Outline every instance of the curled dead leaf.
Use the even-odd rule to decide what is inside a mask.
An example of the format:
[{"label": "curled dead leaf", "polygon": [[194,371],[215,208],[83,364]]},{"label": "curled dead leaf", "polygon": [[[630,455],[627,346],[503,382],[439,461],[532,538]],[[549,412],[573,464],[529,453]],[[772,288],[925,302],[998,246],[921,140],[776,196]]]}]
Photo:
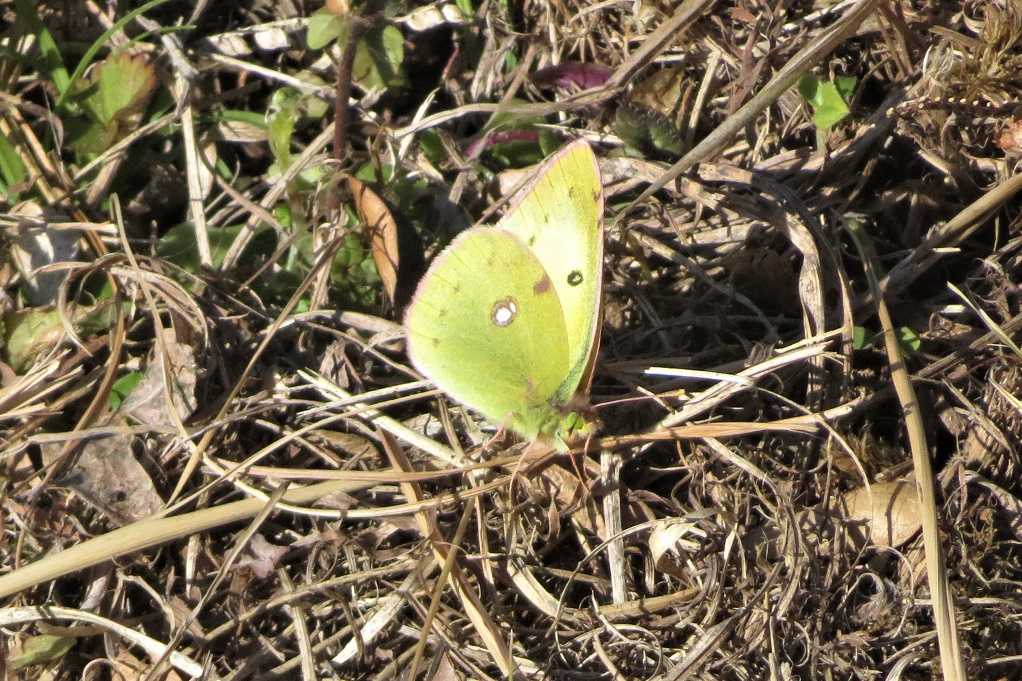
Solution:
[{"label": "curled dead leaf", "polygon": [[706,532],[699,528],[697,524],[680,518],[669,518],[657,522],[649,538],[649,547],[656,570],[684,579],[689,555],[700,550],[702,541],[707,538]]},{"label": "curled dead leaf", "polygon": [[1022,150],[1022,117],[1014,117],[1006,123],[996,138],[996,145],[1009,155],[1018,155]]},{"label": "curled dead leaf", "polygon": [[356,210],[365,225],[366,234],[370,243],[372,256],[388,299],[393,305],[398,282],[399,251],[398,226],[386,203],[373,190],[357,179],[349,176],[346,181],[353,196]]},{"label": "curled dead leaf", "polygon": [[256,533],[252,538],[247,547],[249,555],[237,561],[234,568],[248,567],[258,579],[265,579],[272,575],[279,562],[289,551],[288,547],[271,544],[262,534]]}]

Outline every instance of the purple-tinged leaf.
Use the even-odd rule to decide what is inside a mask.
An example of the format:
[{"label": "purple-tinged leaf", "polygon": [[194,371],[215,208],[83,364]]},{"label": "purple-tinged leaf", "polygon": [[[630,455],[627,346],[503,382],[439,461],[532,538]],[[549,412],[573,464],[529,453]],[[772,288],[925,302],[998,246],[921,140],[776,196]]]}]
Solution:
[{"label": "purple-tinged leaf", "polygon": [[532,81],[539,86],[553,86],[564,89],[574,89],[583,90],[601,86],[605,84],[612,74],[612,69],[601,64],[574,62],[564,62],[564,63],[539,70],[532,75]]},{"label": "purple-tinged leaf", "polygon": [[471,143],[465,152],[467,157],[471,159],[476,159],[485,151],[494,145],[511,142],[534,142],[539,143],[539,132],[535,130],[519,129],[489,132],[485,134],[480,138]]}]

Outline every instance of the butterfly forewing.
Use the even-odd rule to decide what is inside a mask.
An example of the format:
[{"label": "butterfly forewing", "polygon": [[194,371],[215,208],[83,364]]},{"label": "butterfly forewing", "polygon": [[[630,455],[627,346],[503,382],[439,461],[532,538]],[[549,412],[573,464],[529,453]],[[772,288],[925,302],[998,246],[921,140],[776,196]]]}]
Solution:
[{"label": "butterfly forewing", "polygon": [[435,260],[417,290],[405,316],[410,355],[415,366],[452,397],[477,410],[496,423],[506,425],[528,437],[533,437],[570,370],[565,316],[556,289],[540,261],[518,236],[498,228],[477,227],[460,234]]}]

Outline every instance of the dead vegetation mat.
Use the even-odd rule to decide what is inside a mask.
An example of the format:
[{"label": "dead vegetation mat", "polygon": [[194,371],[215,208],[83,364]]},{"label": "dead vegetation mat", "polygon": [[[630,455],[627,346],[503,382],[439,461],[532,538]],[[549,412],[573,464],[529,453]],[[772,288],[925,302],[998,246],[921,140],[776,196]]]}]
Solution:
[{"label": "dead vegetation mat", "polygon": [[[9,678],[269,678],[842,679],[1018,678],[1022,673],[1021,252],[1022,6],[1017,0],[808,2],[488,1],[431,4],[329,2],[334,19],[303,3],[0,3],[6,26],[1,64],[4,174],[0,418],[0,643]],[[605,194],[604,326],[590,399],[602,427],[568,453],[516,443],[423,382],[406,359],[400,312],[428,260],[561,142],[586,138],[599,156]]]}]

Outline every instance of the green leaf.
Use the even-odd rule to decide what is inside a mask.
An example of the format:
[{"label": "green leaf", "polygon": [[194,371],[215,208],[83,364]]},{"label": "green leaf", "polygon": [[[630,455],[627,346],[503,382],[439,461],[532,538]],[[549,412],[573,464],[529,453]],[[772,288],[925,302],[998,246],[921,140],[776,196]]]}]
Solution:
[{"label": "green leaf", "polygon": [[111,392],[109,398],[109,405],[112,410],[116,410],[123,402],[124,400],[142,379],[144,373],[137,371],[133,371],[117,379],[111,387]]},{"label": "green leaf", "polygon": [[840,95],[846,102],[851,100],[854,94],[855,87],[857,83],[857,78],[853,76],[838,76],[834,78],[834,83]]},{"label": "green leaf", "polygon": [[33,358],[47,348],[51,347],[63,337],[64,333],[59,314],[56,310],[36,309],[28,309],[10,313],[5,318],[6,339],[5,348],[8,362],[17,373],[29,367]]},{"label": "green leaf", "polygon": [[352,77],[362,87],[368,90],[379,89],[389,90],[402,88],[408,86],[408,79],[403,68],[404,52],[404,37],[400,30],[390,24],[374,27],[358,42],[352,70]]},{"label": "green leaf", "polygon": [[820,82],[814,75],[807,73],[800,78],[797,88],[799,92],[805,100],[815,107],[817,99],[817,92],[819,88]]},{"label": "green leaf", "polygon": [[841,82],[840,88],[836,81],[821,81],[810,74],[806,74],[800,80],[798,87],[800,94],[804,97],[814,110],[814,123],[819,130],[827,131],[848,116],[850,112],[842,90],[847,91],[849,98],[854,89],[855,79],[847,77],[838,78]]},{"label": "green leaf", "polygon": [[[358,168],[354,176],[364,183],[374,185],[377,192],[387,203],[391,204],[398,216],[405,216],[416,215],[415,203],[431,195],[430,183],[423,178],[412,178],[407,175],[397,173],[397,168],[391,164],[385,164],[379,167],[370,162],[366,162]],[[358,218],[352,213],[349,224],[354,225],[358,224]]]},{"label": "green leaf", "polygon": [[[193,224],[185,222],[174,226],[161,237],[157,244],[157,255],[166,260],[191,273],[198,273],[200,269],[200,262]],[[244,250],[239,262],[245,265],[245,270],[257,268],[262,259],[258,256],[273,251],[275,241],[272,228],[266,227],[257,231]],[[220,266],[228,249],[243,227],[241,224],[219,228],[213,227],[206,228],[214,266]],[[191,286],[195,283],[187,280],[186,285]]]},{"label": "green leaf", "polygon": [[29,666],[47,665],[60,660],[77,642],[77,638],[48,634],[42,634],[25,639],[19,654],[12,656],[9,660],[10,670],[16,671]]},{"label": "green leaf", "polygon": [[96,67],[91,78],[92,84],[83,103],[88,112],[99,122],[106,125],[114,124],[118,118],[141,113],[152,94],[157,83],[155,69],[146,56],[141,54],[133,55],[125,52],[121,52],[110,57]]},{"label": "green leaf", "polygon": [[216,118],[223,121],[244,123],[263,130],[267,128],[266,116],[256,112],[244,110],[227,109],[223,109],[216,114]]},{"label": "green leaf", "polygon": [[903,326],[898,329],[897,333],[899,345],[906,354],[912,354],[919,351],[921,344],[921,338],[914,330],[909,327]]},{"label": "green leaf", "polygon": [[273,209],[272,213],[284,229],[291,229],[294,225],[294,219],[291,207],[285,203],[278,203]]},{"label": "green leaf", "polygon": [[544,159],[552,154],[562,146],[562,142],[561,138],[548,128],[540,128],[539,133],[539,143]]},{"label": "green leaf", "polygon": [[539,163],[560,146],[561,142],[554,133],[547,129],[542,128],[537,131],[537,139],[510,139],[493,143],[488,147],[487,152],[492,159],[496,161],[501,168],[522,168]]},{"label": "green leaf", "polygon": [[359,167],[355,174],[356,178],[365,183],[380,184],[387,184],[393,180],[395,172],[395,167],[389,163],[378,167],[373,162],[366,162]]},{"label": "green leaf", "polygon": [[819,90],[822,102],[815,110],[814,121],[817,127],[823,130],[828,130],[848,116],[850,112],[847,105],[833,82],[822,83]]},{"label": "green leaf", "polygon": [[155,69],[146,56],[122,52],[111,56],[93,70],[88,83],[78,94],[80,102],[91,121],[70,126],[75,150],[84,155],[101,153],[137,127],[157,84]]},{"label": "green leaf", "polygon": [[448,154],[439,134],[432,130],[425,130],[417,137],[421,151],[432,164],[436,166],[442,166],[448,159]]},{"label": "green leaf", "polygon": [[[382,298],[382,285],[370,252],[360,232],[350,231],[344,235],[342,243],[331,264],[330,275],[330,298],[336,306],[368,310],[378,306]],[[287,299],[317,258],[312,237],[307,234],[293,241],[293,252],[287,257],[291,264],[288,272],[278,271],[270,281],[268,291],[274,298]]]},{"label": "green leaf", "polygon": [[310,16],[307,31],[307,44],[310,50],[319,50],[346,35],[349,23],[347,17],[336,15],[323,8]]},{"label": "green leaf", "polygon": [[5,136],[0,136],[0,199],[7,202],[12,203],[17,200],[17,196],[28,178],[26,169],[16,149]]},{"label": "green leaf", "polygon": [[382,290],[382,285],[374,261],[360,234],[353,231],[345,235],[343,243],[337,253],[331,268],[331,281],[338,290],[342,300],[365,307],[369,307],[376,303]]},{"label": "green leaf", "polygon": [[269,144],[280,172],[285,170],[291,165],[291,141],[298,115],[298,108],[301,96],[295,89],[287,87],[279,89],[273,93],[267,115],[267,128]]},{"label": "green leaf", "polygon": [[667,117],[657,113],[652,118],[649,134],[652,147],[658,152],[677,156],[681,154],[683,142],[681,134],[676,125]]},{"label": "green leaf", "polygon": [[[902,351],[906,354],[912,354],[918,352],[921,346],[921,338],[914,330],[909,327],[901,326],[896,331],[897,340]],[[855,325],[853,333],[853,349],[860,350],[875,344],[881,335],[863,327]]]},{"label": "green leaf", "polygon": [[505,54],[504,63],[504,67],[505,73],[512,73],[517,67],[519,63],[517,55],[513,51],[509,51]]},{"label": "green leaf", "polygon": [[[536,124],[540,124],[544,122],[543,116],[510,112],[497,112],[488,120],[484,127],[484,131],[490,131],[508,129],[525,128]],[[526,100],[514,98],[509,103],[513,105],[522,104],[527,104]]]},{"label": "green leaf", "polygon": [[852,347],[856,350],[861,350],[868,346],[867,335],[867,328],[860,326],[853,326],[853,334]]},{"label": "green leaf", "polygon": [[36,7],[37,3],[32,0],[16,0],[15,7],[19,28],[15,28],[15,34],[34,35],[38,42],[38,49],[42,57],[42,69],[49,77],[61,97],[65,95],[70,84],[71,79],[65,66],[57,44],[52,35],[39,18]]},{"label": "green leaf", "polygon": [[[16,372],[27,369],[38,355],[50,349],[65,338],[65,330],[58,311],[50,308],[29,308],[9,313],[4,320],[2,327],[5,333],[5,349],[8,362]],[[116,311],[113,305],[100,305],[93,308],[81,306],[76,309],[71,323],[78,333],[87,335],[107,329],[112,324]]]},{"label": "green leaf", "polygon": [[73,73],[67,88],[62,92],[55,106],[60,109],[65,103],[65,98],[76,91],[74,85],[83,75],[97,53],[107,42],[112,35],[122,30],[125,25],[133,21],[136,17],[153,8],[170,0],[152,0],[126,13],[111,26],[98,38],[92,43],[80,60]]},{"label": "green leaf", "polygon": [[456,0],[455,4],[465,17],[475,17],[475,9],[472,0]]},{"label": "green leaf", "polygon": [[676,156],[681,154],[683,141],[680,132],[673,122],[662,114],[643,105],[632,102],[624,102],[617,107],[612,124],[613,131],[630,147],[644,154],[651,153],[657,155],[664,154]]},{"label": "green leaf", "polygon": [[[323,118],[332,108],[330,103],[316,95],[308,94],[303,93],[300,102],[300,109],[303,115],[315,120]],[[301,80],[305,84],[322,86],[325,87],[330,85],[326,80],[316,73],[306,69],[295,74],[295,77]]]}]

